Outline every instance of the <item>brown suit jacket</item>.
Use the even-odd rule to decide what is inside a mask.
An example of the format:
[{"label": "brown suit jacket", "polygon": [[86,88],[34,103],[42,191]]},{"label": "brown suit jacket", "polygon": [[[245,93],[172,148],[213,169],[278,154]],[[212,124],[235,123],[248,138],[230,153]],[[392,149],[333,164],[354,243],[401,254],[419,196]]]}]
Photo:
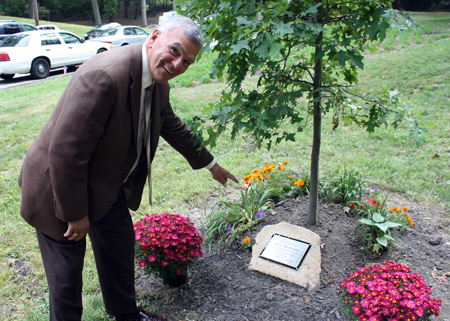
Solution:
[{"label": "brown suit jacket", "polygon": [[[63,241],[68,222],[78,220],[87,215],[92,223],[97,221],[107,213],[137,157],[137,140],[141,93],[142,65],[141,43],[115,49],[95,56],[83,64],[73,76],[46,125],[31,146],[26,155],[18,181],[22,189],[21,214],[27,222],[43,233],[57,240]],[[212,161],[213,157],[205,148],[200,152],[194,147],[192,134],[182,121],[174,114],[169,101],[169,85],[165,84],[155,84],[152,101],[151,158],[154,158],[160,135],[187,159],[193,169],[202,168]],[[126,184],[128,205],[134,211],[139,207],[148,169],[144,166],[136,175],[131,176]]]}]

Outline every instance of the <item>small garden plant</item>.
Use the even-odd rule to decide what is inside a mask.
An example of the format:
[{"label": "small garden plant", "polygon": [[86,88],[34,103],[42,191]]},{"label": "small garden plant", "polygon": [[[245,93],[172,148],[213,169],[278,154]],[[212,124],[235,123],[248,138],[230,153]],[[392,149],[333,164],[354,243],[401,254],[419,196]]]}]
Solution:
[{"label": "small garden plant", "polygon": [[361,201],[362,197],[364,183],[362,175],[358,170],[350,170],[344,167],[344,169],[335,171],[329,176],[323,179],[320,184],[320,190],[319,197],[322,198],[328,199],[328,202],[332,202],[343,203],[346,207],[351,203]]},{"label": "small garden plant", "polygon": [[343,310],[344,313],[351,316],[353,320],[382,321],[421,320],[429,320],[432,315],[439,316],[441,301],[434,298],[430,298],[432,291],[425,283],[421,275],[412,273],[410,267],[390,261],[386,261],[384,264],[367,266],[352,273],[340,284],[340,296],[344,305]]},{"label": "small garden plant", "polygon": [[388,250],[393,242],[398,242],[401,240],[396,236],[396,232],[403,230],[411,226],[416,226],[416,222],[413,222],[409,213],[409,208],[404,206],[400,208],[396,207],[389,208],[386,204],[387,197],[384,197],[382,201],[378,201],[379,187],[373,189],[376,198],[366,198],[362,204],[354,203],[349,203],[350,207],[355,208],[357,212],[361,217],[358,221],[355,230],[355,237],[361,239],[363,248],[367,251],[371,250],[377,253],[381,250]]},{"label": "small garden plant", "polygon": [[[235,241],[240,235],[263,219],[267,213],[271,213],[275,204],[274,198],[284,198],[289,192],[292,195],[304,194],[309,190],[304,180],[309,181],[306,175],[302,178],[295,178],[293,173],[287,170],[288,160],[276,165],[272,164],[266,164],[263,169],[254,169],[247,175],[243,179],[243,183],[240,193],[240,199],[237,201],[220,201],[215,204],[206,220],[205,242],[211,247],[212,242],[215,238],[219,238],[219,244],[229,240]],[[242,244],[244,248],[249,248],[250,240],[245,239]]]}]

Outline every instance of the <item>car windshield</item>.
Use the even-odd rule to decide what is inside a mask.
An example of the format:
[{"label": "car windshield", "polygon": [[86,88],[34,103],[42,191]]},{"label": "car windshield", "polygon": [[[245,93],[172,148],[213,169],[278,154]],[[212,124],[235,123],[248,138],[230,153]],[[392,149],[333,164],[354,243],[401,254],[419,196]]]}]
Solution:
[{"label": "car windshield", "polygon": [[0,47],[27,47],[31,36],[27,34],[25,35],[12,35],[6,38],[0,43]]},{"label": "car windshield", "polygon": [[116,34],[119,29],[117,28],[112,28],[101,32],[98,36],[98,37],[107,36],[111,36]]},{"label": "car windshield", "polygon": [[93,31],[101,28],[104,24],[98,24],[91,30]]}]

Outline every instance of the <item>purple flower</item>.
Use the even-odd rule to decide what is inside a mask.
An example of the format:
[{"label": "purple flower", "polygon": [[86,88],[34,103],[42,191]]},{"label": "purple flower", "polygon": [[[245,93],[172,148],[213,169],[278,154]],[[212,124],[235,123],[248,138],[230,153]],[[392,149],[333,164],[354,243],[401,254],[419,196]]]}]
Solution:
[{"label": "purple flower", "polygon": [[259,210],[257,214],[259,218],[261,218],[265,216],[265,211],[263,210]]},{"label": "purple flower", "polygon": [[378,189],[380,188],[376,187],[371,190],[374,192],[380,190]]},{"label": "purple flower", "polygon": [[232,226],[230,223],[227,227],[227,231],[230,231],[232,227]]}]

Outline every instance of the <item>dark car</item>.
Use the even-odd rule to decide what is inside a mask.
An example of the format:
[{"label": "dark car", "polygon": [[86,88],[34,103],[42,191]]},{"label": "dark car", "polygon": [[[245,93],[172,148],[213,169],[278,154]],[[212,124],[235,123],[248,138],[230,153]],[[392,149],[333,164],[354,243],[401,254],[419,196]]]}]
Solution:
[{"label": "dark car", "polygon": [[37,27],[27,23],[14,21],[15,20],[0,20],[0,41],[7,37],[8,35],[26,31],[30,31],[37,30]]}]

